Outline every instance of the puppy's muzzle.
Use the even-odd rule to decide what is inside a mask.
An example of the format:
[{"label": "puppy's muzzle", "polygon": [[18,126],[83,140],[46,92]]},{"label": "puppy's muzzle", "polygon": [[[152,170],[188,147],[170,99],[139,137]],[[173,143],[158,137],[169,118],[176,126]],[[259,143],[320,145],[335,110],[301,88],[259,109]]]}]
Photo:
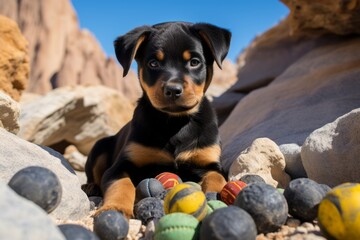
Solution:
[{"label": "puppy's muzzle", "polygon": [[164,87],[164,95],[166,98],[175,100],[181,97],[183,93],[183,88],[182,84],[175,82],[168,82]]}]

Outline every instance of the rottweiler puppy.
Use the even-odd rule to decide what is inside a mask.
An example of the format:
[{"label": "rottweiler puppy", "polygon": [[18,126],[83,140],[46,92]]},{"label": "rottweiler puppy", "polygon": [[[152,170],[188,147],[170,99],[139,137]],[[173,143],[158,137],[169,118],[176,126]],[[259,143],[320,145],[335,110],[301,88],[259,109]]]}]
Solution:
[{"label": "rottweiler puppy", "polygon": [[214,60],[221,69],[221,64],[228,52],[231,36],[229,31],[210,24],[203,23],[195,24],[180,22],[169,22],[155,25],[139,27],[116,39],[114,45],[117,59],[123,67],[125,77],[128,72],[134,58],[138,66],[138,75],[143,92],[143,96],[139,99],[131,121],[120,130],[116,135],[99,140],[94,146],[89,155],[85,168],[88,181],[82,188],[89,195],[99,195],[104,197],[103,205],[98,212],[111,209],[119,211],[129,218],[133,215],[133,208],[135,197],[135,187],[142,179],[154,177],[158,174],[166,171],[178,174],[183,181],[192,181],[200,183],[204,192],[211,191],[220,192],[226,182],[219,160],[221,151],[216,114],[204,94],[212,80]]}]

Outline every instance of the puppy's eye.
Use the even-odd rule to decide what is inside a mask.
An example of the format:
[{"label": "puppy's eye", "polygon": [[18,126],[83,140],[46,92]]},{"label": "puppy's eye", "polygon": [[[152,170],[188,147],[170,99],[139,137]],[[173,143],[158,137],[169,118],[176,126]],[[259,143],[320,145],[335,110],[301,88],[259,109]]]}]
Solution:
[{"label": "puppy's eye", "polygon": [[156,69],[160,67],[160,65],[158,61],[154,59],[153,59],[148,62],[148,66],[153,69]]},{"label": "puppy's eye", "polygon": [[200,60],[196,58],[192,58],[190,61],[190,67],[195,68],[199,66],[201,62],[200,61]]}]

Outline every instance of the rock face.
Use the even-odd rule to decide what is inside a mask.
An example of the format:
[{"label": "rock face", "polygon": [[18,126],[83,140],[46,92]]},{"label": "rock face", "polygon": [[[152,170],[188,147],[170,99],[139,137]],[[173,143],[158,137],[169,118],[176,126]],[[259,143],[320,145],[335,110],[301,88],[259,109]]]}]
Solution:
[{"label": "rock face", "polygon": [[34,143],[53,147],[56,150],[63,152],[66,145],[73,144],[82,154],[88,154],[94,143],[100,138],[114,134],[131,119],[133,112],[133,107],[125,97],[114,90],[101,86],[94,86],[86,87],[78,86],[59,88],[50,92],[43,97],[38,98],[22,106],[22,111],[20,117],[20,130],[18,134],[22,138]]},{"label": "rock face", "polygon": [[2,213],[0,217],[0,239],[7,239],[20,240],[25,239],[45,239],[64,240],[64,237],[54,223],[40,207],[18,195],[2,182],[0,182],[0,206],[2,210]]},{"label": "rock face", "polygon": [[296,61],[268,85],[246,95],[237,105],[231,114],[220,128],[221,137],[223,142],[223,155],[222,162],[226,170],[239,155],[255,138],[267,136],[279,145],[291,143],[302,145],[307,136],[316,129],[359,106],[360,102],[360,82],[358,78],[360,71],[360,38],[345,38],[313,49]]},{"label": "rock face", "polygon": [[243,176],[249,174],[253,174],[261,176],[265,181],[266,183],[271,185],[275,187],[280,187],[285,188],[289,182],[290,178],[285,172],[285,161],[284,157],[279,148],[274,142],[267,138],[259,138],[254,141],[247,149],[242,152],[232,164],[229,171],[229,180],[239,180]]},{"label": "rock face", "polygon": [[327,124],[311,133],[309,137],[306,140],[301,150],[301,156],[306,171],[309,177],[320,183],[326,184],[332,187],[345,182],[360,182],[360,173],[358,170],[360,166],[359,158],[360,154],[360,107],[340,117],[333,122]]},{"label": "rock face", "polygon": [[238,68],[237,77],[238,81],[220,97],[214,99],[214,105],[218,114],[220,124],[222,124],[239,101],[252,91],[266,86],[271,83],[274,79],[283,73],[289,66],[295,62],[305,54],[318,46],[323,46],[336,40],[337,36],[328,36],[324,37],[310,36],[301,33],[292,35],[290,33],[291,29],[289,25],[289,19],[283,19],[279,24],[260,35],[256,37],[253,41],[238,58],[237,62]]},{"label": "rock face", "polygon": [[115,88],[134,101],[138,98],[140,91],[140,87],[133,72],[125,80],[122,76],[122,69],[114,60],[105,56],[99,44],[92,35],[88,31],[80,29],[76,14],[69,0],[62,1],[52,0],[40,0],[35,2],[30,0],[19,1],[13,0],[0,0],[0,5],[5,7],[0,7],[0,13],[11,18],[17,22],[23,34],[29,42],[29,51],[31,62],[30,82],[26,90],[30,92],[39,93],[43,94],[57,87],[71,85],[100,84]]},{"label": "rock face", "polygon": [[14,100],[6,94],[0,91],[0,127],[1,127],[12,133],[16,134],[19,130],[19,122],[18,120],[20,112],[20,107],[19,103]]},{"label": "rock face", "polygon": [[88,214],[90,207],[89,201],[85,193],[81,190],[79,180],[71,168],[66,161],[61,155],[51,150],[47,151],[33,144],[21,139],[1,128],[0,129],[0,155],[2,160],[0,162],[0,180],[7,183],[16,172],[23,168],[30,166],[39,166],[47,168],[54,172],[60,180],[63,191],[60,205],[49,215],[56,219],[69,219],[76,220],[80,219]]},{"label": "rock face", "polygon": [[[0,16],[0,86],[0,90],[2,90],[14,99],[18,101],[20,97],[22,92],[25,88],[27,84],[29,75],[29,69],[28,44],[26,40],[22,35],[16,23],[10,19],[4,16]],[[2,6],[7,4],[3,3]]]},{"label": "rock face", "polygon": [[293,31],[298,31],[315,32],[318,34],[322,32],[329,32],[341,35],[356,33],[360,33],[359,25],[360,19],[360,0],[323,0],[314,2],[310,0],[299,0],[295,1],[289,0],[280,0],[290,8],[290,23]]}]

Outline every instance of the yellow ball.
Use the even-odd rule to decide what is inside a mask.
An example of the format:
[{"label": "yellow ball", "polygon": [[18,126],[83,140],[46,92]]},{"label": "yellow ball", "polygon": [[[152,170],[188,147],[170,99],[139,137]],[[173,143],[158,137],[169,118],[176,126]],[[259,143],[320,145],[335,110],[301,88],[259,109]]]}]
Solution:
[{"label": "yellow ball", "polygon": [[332,239],[351,240],[356,239],[360,239],[360,184],[346,183],[338,186],[326,194],[326,195],[319,205],[318,216],[319,225],[323,234],[327,237]]},{"label": "yellow ball", "polygon": [[164,200],[164,210],[166,214],[172,213],[179,212],[185,213],[193,216],[200,221],[206,216],[207,210],[207,203],[205,194],[203,192],[188,184],[184,183],[177,185],[170,190],[167,194]]}]

